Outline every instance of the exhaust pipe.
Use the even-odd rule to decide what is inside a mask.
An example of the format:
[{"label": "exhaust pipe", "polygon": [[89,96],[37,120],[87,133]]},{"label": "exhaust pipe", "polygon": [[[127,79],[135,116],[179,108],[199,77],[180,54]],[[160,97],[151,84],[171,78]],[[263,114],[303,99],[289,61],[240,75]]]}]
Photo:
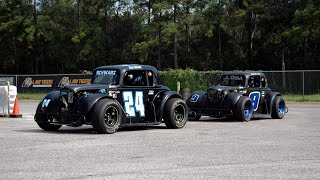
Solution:
[{"label": "exhaust pipe", "polygon": [[189,119],[195,119],[197,117],[197,113],[193,111],[191,111],[188,116]]}]

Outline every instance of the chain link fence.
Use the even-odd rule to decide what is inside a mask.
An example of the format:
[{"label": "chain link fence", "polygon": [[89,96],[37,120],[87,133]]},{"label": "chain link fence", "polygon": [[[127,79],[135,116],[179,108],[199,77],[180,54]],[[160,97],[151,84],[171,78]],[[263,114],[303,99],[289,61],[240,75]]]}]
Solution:
[{"label": "chain link fence", "polygon": [[268,79],[269,87],[285,94],[297,94],[302,95],[319,94],[320,92],[320,71],[316,70],[312,71],[284,71],[286,72],[278,71],[271,71],[265,72],[266,75]]},{"label": "chain link fence", "polygon": [[[320,70],[302,70],[300,71],[261,71],[266,75],[268,82],[269,87],[274,91],[277,91],[283,94],[303,95],[320,94]],[[215,85],[219,83],[219,78],[222,73],[221,71],[197,71],[195,74],[195,83],[190,85],[189,88],[193,91],[199,89],[206,90],[207,86]],[[164,78],[163,82],[170,87],[174,87],[174,84],[166,81]]]},{"label": "chain link fence", "polygon": [[[269,87],[274,91],[278,91],[282,94],[306,95],[315,94],[320,94],[320,70],[302,70],[300,71],[263,71],[267,78]],[[55,89],[59,89],[62,84],[85,84],[90,83],[91,74],[75,74],[39,75],[0,75],[0,79],[8,81],[13,85],[16,85],[18,89],[18,93],[27,92],[48,92]],[[187,85],[190,89],[192,91],[201,89],[206,90],[208,86],[218,84],[220,76],[222,72],[218,71],[195,71],[193,82],[189,82]],[[161,71],[160,74],[163,84],[174,90],[176,89],[176,82],[170,81],[166,79],[164,75],[167,71]]]}]

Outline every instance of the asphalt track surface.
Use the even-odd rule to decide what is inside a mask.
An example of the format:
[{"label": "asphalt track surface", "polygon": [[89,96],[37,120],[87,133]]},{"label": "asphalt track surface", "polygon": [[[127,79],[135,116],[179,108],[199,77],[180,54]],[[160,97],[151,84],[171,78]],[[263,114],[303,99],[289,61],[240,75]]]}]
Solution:
[{"label": "asphalt track surface", "polygon": [[163,125],[145,128],[125,128],[113,134],[102,135],[96,134],[90,125],[77,128],[65,127],[56,132],[46,132],[40,129],[33,120],[33,116],[37,103],[33,102],[20,102],[20,108],[23,114],[23,118],[0,118],[0,179],[6,180],[13,179],[312,179],[320,179],[320,104],[288,104],[289,112],[283,120],[276,120],[266,118],[253,120],[249,122],[232,122],[205,117],[196,122],[190,122],[182,129],[176,130],[168,129]]}]

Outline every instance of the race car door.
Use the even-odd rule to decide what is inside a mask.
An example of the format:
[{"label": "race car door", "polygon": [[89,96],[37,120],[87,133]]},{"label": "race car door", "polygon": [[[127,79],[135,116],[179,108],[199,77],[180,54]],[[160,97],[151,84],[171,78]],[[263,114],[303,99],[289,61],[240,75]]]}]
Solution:
[{"label": "race car door", "polygon": [[266,87],[265,77],[263,77],[259,75],[252,75],[254,76],[250,76],[248,80],[248,89],[247,93],[248,95],[251,99],[253,104],[254,112],[256,114],[266,114],[268,111],[267,107],[267,103],[265,100],[265,95],[271,91],[270,89]]},{"label": "race car door", "polygon": [[121,89],[123,108],[129,118],[127,123],[144,123],[155,122],[154,108],[151,102],[154,94],[154,89],[153,82],[150,81],[154,72],[142,70],[134,70],[132,71],[126,71],[123,82],[123,88]]}]

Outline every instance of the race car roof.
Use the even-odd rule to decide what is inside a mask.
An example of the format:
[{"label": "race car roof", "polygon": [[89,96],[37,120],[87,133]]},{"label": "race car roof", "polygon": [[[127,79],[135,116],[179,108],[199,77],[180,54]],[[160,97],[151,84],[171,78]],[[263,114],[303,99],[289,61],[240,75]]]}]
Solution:
[{"label": "race car roof", "polygon": [[116,65],[102,66],[95,68],[94,71],[98,70],[99,69],[118,69],[122,72],[125,72],[129,70],[149,70],[155,72],[157,72],[157,69],[154,67],[149,65],[133,64],[119,64],[121,65]]},{"label": "race car roof", "polygon": [[265,74],[261,72],[250,72],[234,71],[226,71],[228,72],[223,72],[222,76],[223,75],[243,75],[247,77],[256,75],[257,76],[261,76],[265,77]]}]

